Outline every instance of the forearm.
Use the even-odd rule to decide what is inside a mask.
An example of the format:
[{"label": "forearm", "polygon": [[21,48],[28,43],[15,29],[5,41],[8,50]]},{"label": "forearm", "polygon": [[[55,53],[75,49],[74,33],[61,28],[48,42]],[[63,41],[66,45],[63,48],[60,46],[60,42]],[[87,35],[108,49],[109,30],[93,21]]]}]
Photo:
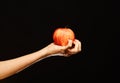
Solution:
[{"label": "forearm", "polygon": [[[80,42],[77,41],[73,43],[75,44],[74,48],[73,48],[70,50],[69,48],[72,47],[72,41],[69,41],[68,45],[66,46],[60,46],[56,45],[53,43],[50,44],[44,48],[36,52],[26,55],[24,55],[24,56],[9,60],[4,61],[0,61],[0,80],[8,77],[22,70],[38,61],[49,56],[51,56],[57,53],[59,54],[63,54],[64,55],[62,56],[68,56],[70,54],[74,54],[80,51],[81,47],[80,49],[81,45]],[[68,51],[67,53],[68,55],[65,54],[65,55],[64,54],[65,53],[68,48]]]},{"label": "forearm", "polygon": [[42,49],[42,50],[26,55],[25,55],[21,57],[9,60],[3,61],[0,62],[0,79],[3,79],[16,73],[22,70],[31,65],[39,60],[47,57],[48,55],[45,49]]}]

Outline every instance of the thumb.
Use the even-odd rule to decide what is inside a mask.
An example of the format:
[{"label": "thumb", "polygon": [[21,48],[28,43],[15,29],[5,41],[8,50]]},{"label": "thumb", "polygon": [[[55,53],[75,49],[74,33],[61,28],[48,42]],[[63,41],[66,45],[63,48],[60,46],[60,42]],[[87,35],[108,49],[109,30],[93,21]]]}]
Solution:
[{"label": "thumb", "polygon": [[72,47],[72,40],[68,40],[68,43],[65,47],[65,49],[67,49],[71,47]]}]

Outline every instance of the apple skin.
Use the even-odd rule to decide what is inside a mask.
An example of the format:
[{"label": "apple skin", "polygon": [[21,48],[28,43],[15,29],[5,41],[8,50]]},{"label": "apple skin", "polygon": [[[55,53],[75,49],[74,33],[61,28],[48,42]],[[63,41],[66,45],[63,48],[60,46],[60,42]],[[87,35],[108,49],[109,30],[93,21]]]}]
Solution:
[{"label": "apple skin", "polygon": [[53,36],[53,40],[56,45],[65,46],[68,44],[68,40],[70,40],[74,41],[75,39],[75,35],[72,29],[68,28],[58,28],[54,31]]}]

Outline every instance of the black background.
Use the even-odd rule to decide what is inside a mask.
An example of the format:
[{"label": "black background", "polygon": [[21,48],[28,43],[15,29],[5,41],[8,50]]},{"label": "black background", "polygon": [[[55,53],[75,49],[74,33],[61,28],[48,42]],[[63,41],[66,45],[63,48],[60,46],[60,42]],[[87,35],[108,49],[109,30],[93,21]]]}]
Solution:
[{"label": "black background", "polygon": [[0,83],[22,83],[26,82],[28,83],[45,82],[49,81],[50,82],[62,82],[66,81],[75,83],[75,81],[80,82],[83,80],[111,80],[119,78],[117,70],[120,68],[117,66],[119,59],[116,57],[119,57],[119,47],[118,49],[119,41],[119,14],[120,14],[119,10],[119,6],[118,2],[114,1],[108,2],[100,1],[75,1],[77,0],[72,1],[68,0],[69,1],[57,1],[52,0],[48,1],[47,0],[41,1],[21,1],[23,0],[18,1],[14,1],[2,2],[1,7],[0,13],[1,11],[0,22],[0,60],[6,60],[22,56],[39,50],[46,46],[50,43],[53,42],[52,37],[53,32],[56,28],[61,27],[65,27],[67,24],[75,32],[76,36],[82,43],[82,52],[75,55],[67,58],[63,57],[53,57],[47,58],[31,66],[17,74],[16,74],[1,81]]}]

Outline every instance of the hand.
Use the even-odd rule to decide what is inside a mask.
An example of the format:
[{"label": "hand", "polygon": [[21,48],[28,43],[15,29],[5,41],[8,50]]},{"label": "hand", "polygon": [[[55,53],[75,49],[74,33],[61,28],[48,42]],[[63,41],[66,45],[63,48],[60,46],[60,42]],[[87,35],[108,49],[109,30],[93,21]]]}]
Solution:
[{"label": "hand", "polygon": [[81,51],[81,42],[80,41],[76,39],[73,43],[73,46],[72,47],[65,50],[65,55],[63,55],[67,57],[77,53]]},{"label": "hand", "polygon": [[[75,54],[81,51],[81,42],[80,41],[76,39],[73,43],[72,40],[69,40],[68,45],[66,46],[60,46],[53,43],[52,43],[46,47],[46,49],[48,53],[48,55],[59,54],[63,56],[67,57],[71,55]],[[71,46],[74,45],[73,47]]]}]

